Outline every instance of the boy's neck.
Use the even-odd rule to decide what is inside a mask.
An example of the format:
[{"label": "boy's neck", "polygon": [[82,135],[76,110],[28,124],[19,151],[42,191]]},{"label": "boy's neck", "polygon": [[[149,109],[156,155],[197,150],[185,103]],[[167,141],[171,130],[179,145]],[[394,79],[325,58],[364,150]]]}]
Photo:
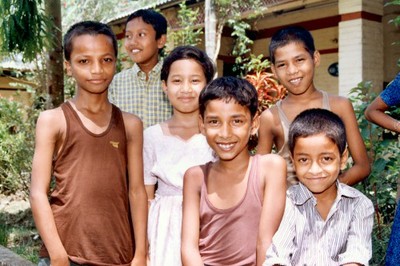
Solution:
[{"label": "boy's neck", "polygon": [[219,159],[217,162],[217,167],[224,172],[229,173],[238,173],[242,171],[244,170],[242,169],[247,169],[250,159],[250,155],[247,151],[247,146],[246,148],[246,152],[243,152],[231,160],[223,160]]},{"label": "boy's neck", "polygon": [[83,95],[79,95],[79,92],[78,95],[73,98],[70,100],[78,110],[86,110],[92,113],[96,113],[101,112],[106,109],[109,110],[110,107],[111,109],[111,104],[107,98],[107,94],[103,95],[102,94],[96,95],[93,97],[84,97]]},{"label": "boy's neck", "polygon": [[338,190],[336,184],[335,185],[332,189],[333,190],[326,191],[322,193],[317,193],[319,194],[313,193],[313,194],[316,199],[317,203],[316,207],[320,215],[323,220],[326,220],[329,213],[337,197],[337,192]]},{"label": "boy's neck", "polygon": [[305,101],[309,101],[310,99],[311,98],[317,96],[315,95],[319,95],[320,91],[318,89],[317,90],[313,84],[305,93],[301,94],[293,94],[289,92],[288,93],[285,99],[288,99],[296,101],[300,101],[304,100]]},{"label": "boy's neck", "polygon": [[138,64],[138,66],[142,72],[143,71],[146,75],[146,79],[148,79],[149,74],[158,63],[159,62],[158,60],[154,62],[150,62]]}]

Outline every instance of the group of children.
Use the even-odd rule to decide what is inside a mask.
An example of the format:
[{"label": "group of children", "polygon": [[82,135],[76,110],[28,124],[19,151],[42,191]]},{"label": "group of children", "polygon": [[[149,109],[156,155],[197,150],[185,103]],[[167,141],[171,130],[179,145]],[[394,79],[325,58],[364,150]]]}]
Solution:
[{"label": "group of children", "polygon": [[[367,265],[371,255],[371,235],[374,211],[371,201],[348,184],[357,183],[369,174],[370,169],[365,148],[358,129],[352,105],[346,98],[328,95],[314,87],[313,80],[314,69],[319,63],[320,55],[315,49],[311,33],[299,27],[289,27],[279,31],[271,38],[270,53],[273,72],[289,92],[286,98],[259,116],[257,112],[257,90],[246,80],[233,77],[222,77],[214,80],[215,66],[202,50],[191,46],[176,47],[163,61],[158,61],[158,53],[165,43],[166,26],[156,11],[140,10],[129,17],[126,25],[125,48],[136,63],[132,68],[114,76],[116,67],[117,47],[115,36],[107,25],[90,21],[78,23],[70,28],[63,39],[67,73],[75,78],[77,85],[77,96],[54,109],[42,112],[37,123],[30,198],[36,225],[43,242],[38,265],[169,265]],[[257,155],[251,156],[248,150],[249,136],[259,133]],[[344,172],[348,156],[346,140],[353,160],[353,166]],[[160,121],[158,112],[169,114],[169,103],[173,110],[172,115]],[[157,75],[161,76],[162,92],[156,91]],[[55,178],[55,185],[47,199],[53,174]],[[282,156],[271,153],[273,144]]]}]

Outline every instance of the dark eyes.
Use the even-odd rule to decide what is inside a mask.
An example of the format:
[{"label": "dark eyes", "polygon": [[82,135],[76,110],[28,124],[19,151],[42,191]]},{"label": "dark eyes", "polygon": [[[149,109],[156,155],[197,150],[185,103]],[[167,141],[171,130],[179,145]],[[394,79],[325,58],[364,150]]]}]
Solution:
[{"label": "dark eyes", "polygon": [[[129,40],[133,38],[133,35],[131,34],[127,34],[126,36],[125,34],[125,39],[128,39]],[[137,36],[140,37],[145,37],[146,35],[146,33],[142,32],[140,33],[138,33]]]},{"label": "dark eyes", "polygon": [[[89,60],[87,59],[82,59],[78,60],[78,63],[81,64],[88,64],[89,62]],[[111,58],[104,58],[103,61],[107,63],[111,63],[115,60],[114,59],[110,57]]]}]

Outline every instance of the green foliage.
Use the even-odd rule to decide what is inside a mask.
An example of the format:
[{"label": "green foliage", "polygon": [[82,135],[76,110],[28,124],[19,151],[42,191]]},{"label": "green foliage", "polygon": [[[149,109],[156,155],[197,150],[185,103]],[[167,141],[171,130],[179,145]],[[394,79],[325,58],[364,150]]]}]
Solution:
[{"label": "green foliage", "polygon": [[250,73],[254,72],[255,73],[260,73],[270,68],[271,66],[271,64],[269,60],[264,58],[264,55],[262,54],[255,56],[254,54],[250,54],[250,56],[244,66],[247,72]]},{"label": "green foliage", "polygon": [[179,4],[179,8],[177,16],[177,22],[179,27],[178,29],[170,30],[167,40],[173,44],[168,46],[175,47],[183,45],[191,45],[195,46],[201,42],[201,36],[203,33],[202,27],[196,28],[192,27],[194,26],[199,14],[199,8],[187,8],[185,0]]},{"label": "green foliage", "polygon": [[38,238],[34,238],[33,229],[18,226],[14,226],[9,229],[9,235],[13,236],[11,245],[8,245],[11,250],[25,259],[34,263],[38,263],[38,256],[41,245],[42,242]]},{"label": "green foliage", "polygon": [[8,240],[8,235],[9,233],[8,226],[3,223],[1,223],[0,226],[0,245],[3,246],[7,246]]},{"label": "green foliage", "polygon": [[350,100],[352,101],[362,137],[363,137],[372,166],[372,170],[369,177],[356,187],[371,199],[375,207],[375,222],[373,232],[373,251],[372,260],[370,261],[371,265],[383,265],[384,263],[386,248],[389,238],[391,225],[394,218],[396,203],[396,194],[398,174],[398,169],[400,169],[400,144],[397,138],[393,138],[391,133],[385,135],[385,130],[367,121],[364,116],[364,112],[367,107],[378,94],[371,91],[372,86],[372,82],[360,82],[358,86],[352,89],[350,93]]},{"label": "green foliage", "polygon": [[[400,25],[400,16],[396,16],[395,18],[389,21],[389,23],[393,23],[396,27],[399,27]],[[400,5],[400,0],[393,0],[388,2],[384,5],[386,6],[395,5]]]},{"label": "green foliage", "polygon": [[21,210],[15,213],[11,213],[5,212],[0,213],[0,245],[8,248],[25,259],[30,261],[34,263],[38,263],[38,253],[42,243],[35,228],[35,227],[30,209],[24,209],[26,210]]},{"label": "green foliage", "polygon": [[[231,34],[234,40],[233,48],[231,53],[235,58],[234,72],[238,72],[243,76],[250,72],[254,70],[257,72],[254,67],[256,63],[260,63],[261,63],[263,55],[260,59],[251,54],[251,48],[254,42],[248,35],[247,31],[251,30],[251,26],[247,20],[243,20],[241,17],[244,10],[252,10],[252,15],[247,18],[256,18],[260,16],[260,12],[262,9],[262,2],[258,0],[244,1],[236,1],[235,4],[226,6],[222,5],[221,0],[218,3],[228,9],[230,15],[227,23],[233,30]],[[263,66],[257,68],[267,69]],[[257,62],[255,60],[260,60]]]},{"label": "green foliage", "polygon": [[44,36],[47,36],[46,26],[49,20],[44,16],[44,12],[41,8],[42,4],[42,0],[38,0],[34,1],[30,0],[4,0],[0,2],[0,14],[3,14],[0,18],[0,45],[1,45],[0,50],[5,52],[22,53],[25,61],[30,61],[36,58],[36,54],[40,52],[46,44]]},{"label": "green foliage", "polygon": [[83,20],[93,20],[105,22],[125,11],[134,9],[135,7],[139,8],[145,1],[139,0],[135,1],[129,0],[87,0],[83,1],[79,0],[61,0],[63,12],[63,17],[62,26],[64,32],[73,24]]},{"label": "green foliage", "polygon": [[34,125],[37,115],[37,111],[28,107],[21,103],[5,98],[0,97],[0,104],[1,108],[0,117],[0,193],[5,194],[12,194],[18,191],[24,190],[27,191],[27,185],[29,181],[29,175],[31,171],[31,164],[34,146]]},{"label": "green foliage", "polygon": [[245,21],[233,18],[228,20],[228,24],[233,30],[231,35],[234,39],[234,45],[232,51],[232,55],[235,56],[235,62],[234,71],[238,71],[243,75],[246,70],[246,64],[249,60],[248,57],[251,50],[251,46],[254,42],[247,36],[246,31],[251,28],[250,24]]}]

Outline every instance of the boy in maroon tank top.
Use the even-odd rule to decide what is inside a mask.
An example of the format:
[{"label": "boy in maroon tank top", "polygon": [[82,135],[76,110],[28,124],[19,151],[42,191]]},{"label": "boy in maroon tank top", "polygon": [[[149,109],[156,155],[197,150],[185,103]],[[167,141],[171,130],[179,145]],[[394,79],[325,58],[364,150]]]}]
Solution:
[{"label": "boy in maroon tank top", "polygon": [[[115,35],[107,25],[97,22],[85,21],[73,25],[64,36],[64,52],[67,73],[75,79],[77,84],[76,96],[59,107],[40,113],[36,129],[36,145],[33,161],[30,200],[35,223],[44,245],[41,250],[39,265],[63,266],[72,265],[146,265],[146,255],[147,198],[143,182],[142,149],[142,122],[134,115],[122,112],[108,101],[107,90],[116,70],[117,46]],[[49,202],[48,196],[51,178],[54,174],[55,186],[51,193]]]},{"label": "boy in maroon tank top", "polygon": [[261,265],[265,258],[266,251],[271,242],[272,237],[279,226],[284,210],[286,186],[286,164],[283,158],[274,154],[251,156],[248,150],[248,142],[250,135],[257,132],[259,120],[256,114],[258,102],[256,90],[251,84],[244,80],[232,77],[222,77],[211,82],[201,93],[199,97],[200,123],[201,132],[206,136],[208,143],[218,156],[218,161],[190,168],[184,175],[182,242],[182,259],[184,265]]},{"label": "boy in maroon tank top", "polygon": [[352,166],[340,174],[339,181],[349,185],[353,185],[361,181],[369,175],[371,168],[366,149],[358,127],[358,123],[351,102],[346,97],[328,94],[315,86],[314,74],[321,60],[321,56],[315,46],[313,37],[308,30],[297,25],[293,25],[278,30],[271,38],[269,49],[269,55],[271,59],[271,69],[281,84],[287,89],[288,95],[274,106],[265,110],[260,117],[260,126],[258,134],[258,140],[257,153],[262,154],[270,153],[273,147],[287,160],[288,170],[288,181],[292,184],[298,183],[291,159],[288,147],[288,131],[290,124],[299,113],[310,108],[321,108],[330,110],[340,116],[346,127],[347,140],[352,160]]}]

